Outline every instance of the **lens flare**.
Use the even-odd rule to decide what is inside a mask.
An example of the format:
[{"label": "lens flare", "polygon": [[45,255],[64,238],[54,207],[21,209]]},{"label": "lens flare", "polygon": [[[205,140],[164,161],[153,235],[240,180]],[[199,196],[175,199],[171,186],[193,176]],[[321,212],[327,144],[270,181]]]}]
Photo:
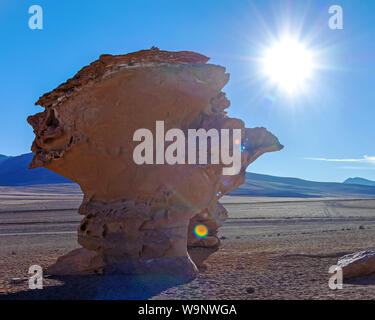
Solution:
[{"label": "lens flare", "polygon": [[201,224],[197,225],[196,225],[194,229],[194,233],[196,237],[201,239],[205,238],[208,234],[208,229],[205,225]]}]

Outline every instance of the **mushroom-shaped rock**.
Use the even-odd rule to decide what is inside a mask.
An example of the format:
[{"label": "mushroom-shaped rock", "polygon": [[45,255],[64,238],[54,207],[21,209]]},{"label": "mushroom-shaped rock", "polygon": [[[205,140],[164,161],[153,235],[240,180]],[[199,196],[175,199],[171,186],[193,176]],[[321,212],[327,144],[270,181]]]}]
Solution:
[{"label": "mushroom-shaped rock", "polygon": [[[230,103],[221,90],[230,79],[223,66],[207,64],[208,57],[192,52],[169,52],[153,48],[124,55],[103,55],[96,61],[80,70],[74,77],[39,99],[36,104],[43,106],[46,110],[28,118],[36,136],[32,146],[34,156],[30,168],[43,166],[78,183],[85,195],[78,212],[84,216],[78,230],[78,241],[86,250],[76,251],[61,258],[49,270],[67,274],[88,273],[98,269],[105,273],[153,273],[166,272],[194,276],[198,270],[187,251],[196,247],[207,248],[210,253],[220,245],[215,233],[227,216],[225,209],[218,202],[220,197],[236,188],[245,181],[245,168],[263,153],[276,151],[282,148],[277,138],[263,128],[245,129],[242,120],[227,117],[225,110]],[[241,148],[239,170],[231,175],[223,175],[224,169],[229,166],[221,162],[204,164],[188,161],[188,147],[183,163],[170,164],[160,160],[159,150],[165,151],[172,141],[157,142],[157,124],[162,122],[164,132],[176,128],[188,136],[189,130],[240,130],[241,139],[228,145],[230,153],[236,148]],[[141,128],[153,133],[152,163],[137,164],[132,154],[141,141],[134,138],[135,132]],[[208,233],[206,239],[195,239],[191,231],[198,222],[207,225]],[[194,150],[199,154],[201,146],[199,141]],[[87,250],[96,253],[100,258],[94,258]],[[204,151],[208,154],[214,150],[210,146]]]}]

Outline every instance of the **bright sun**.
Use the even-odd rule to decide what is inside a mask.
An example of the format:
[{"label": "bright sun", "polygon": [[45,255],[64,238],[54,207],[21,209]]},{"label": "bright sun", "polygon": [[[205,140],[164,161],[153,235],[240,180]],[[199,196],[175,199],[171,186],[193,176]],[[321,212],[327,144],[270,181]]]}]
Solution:
[{"label": "bright sun", "polygon": [[284,39],[277,43],[267,50],[266,51],[263,59],[264,74],[274,83],[289,93],[292,93],[303,87],[307,79],[308,79],[312,76],[313,64],[313,60],[312,53],[308,50],[300,43],[291,39]]}]

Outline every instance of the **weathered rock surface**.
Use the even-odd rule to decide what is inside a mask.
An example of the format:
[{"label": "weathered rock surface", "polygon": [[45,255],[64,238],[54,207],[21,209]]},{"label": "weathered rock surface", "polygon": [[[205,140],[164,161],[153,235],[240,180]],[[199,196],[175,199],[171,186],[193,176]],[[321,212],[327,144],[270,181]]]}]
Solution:
[{"label": "weathered rock surface", "polygon": [[[40,98],[36,103],[46,110],[28,118],[36,136],[32,146],[34,156],[30,168],[43,166],[78,183],[84,194],[84,199],[79,211],[84,217],[78,229],[78,242],[86,249],[73,252],[61,258],[50,269],[50,273],[89,273],[97,270],[98,262],[102,262],[102,271],[123,273],[168,272],[194,276],[197,270],[189,255],[188,250],[199,266],[205,257],[219,248],[220,242],[216,235],[218,229],[228,215],[218,201],[220,197],[236,188],[244,182],[246,167],[264,153],[280,150],[282,146],[276,137],[263,128],[245,129],[242,120],[227,117],[225,110],[230,104],[222,90],[229,79],[224,67],[205,63],[209,58],[193,52],[168,52],[153,48],[119,56],[103,55],[96,61],[85,67],[65,83]],[[237,175],[222,176],[223,164],[151,164],[137,165],[133,159],[133,151],[139,142],[133,141],[133,133],[140,128],[145,128],[154,133],[156,120],[165,120],[165,132],[172,128],[179,128],[185,133],[190,129],[242,129],[241,170]],[[208,237],[196,240],[192,230],[197,223],[204,223],[208,229]],[[192,252],[197,248],[206,252],[197,256]],[[87,251],[96,253],[99,258],[90,255]]]},{"label": "weathered rock surface", "polygon": [[[211,212],[203,211],[198,214],[191,219],[189,224],[188,233],[188,250],[189,254],[199,269],[204,269],[207,267],[204,263],[208,256],[215,252],[219,249],[220,244],[220,240],[217,235],[217,231],[222,225],[228,217],[228,213],[226,209],[218,202],[217,202],[215,206]],[[207,237],[201,239],[196,237],[194,233],[194,227],[201,224],[207,227],[208,231]]]},{"label": "weathered rock surface", "polygon": [[343,277],[349,279],[347,278],[352,278],[370,275],[375,273],[375,250],[370,251],[364,251],[343,256],[338,262],[338,266],[342,267],[343,273]]},{"label": "weathered rock surface", "polygon": [[51,266],[47,268],[46,273],[56,275],[72,275],[91,274],[96,273],[100,274],[103,273],[104,264],[103,257],[94,251],[88,250],[84,248],[80,248],[72,251],[66,255],[59,257],[56,263]]}]

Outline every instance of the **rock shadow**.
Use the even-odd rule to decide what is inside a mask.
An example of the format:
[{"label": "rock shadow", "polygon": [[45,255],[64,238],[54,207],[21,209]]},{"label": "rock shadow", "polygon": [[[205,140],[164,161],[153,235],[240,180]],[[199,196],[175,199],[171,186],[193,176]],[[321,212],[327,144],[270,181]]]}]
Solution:
[{"label": "rock shadow", "polygon": [[14,293],[0,295],[0,300],[145,300],[150,298],[169,288],[190,282],[191,280],[173,275],[157,274],[151,275],[102,275],[68,276],[51,277],[48,279],[55,279],[64,282],[60,285],[45,286],[43,289],[27,290],[21,291]]},{"label": "rock shadow", "polygon": [[366,286],[375,286],[375,274],[370,275],[366,276],[350,279],[344,280],[344,285],[347,284],[357,285]]}]

